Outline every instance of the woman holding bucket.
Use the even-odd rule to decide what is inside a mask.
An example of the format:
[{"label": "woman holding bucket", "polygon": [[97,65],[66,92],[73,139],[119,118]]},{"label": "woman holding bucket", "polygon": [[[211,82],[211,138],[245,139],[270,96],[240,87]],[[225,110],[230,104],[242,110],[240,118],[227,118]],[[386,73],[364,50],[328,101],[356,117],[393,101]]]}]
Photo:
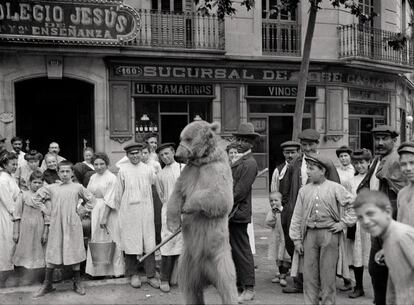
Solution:
[{"label": "woman holding bucket", "polygon": [[[93,156],[92,160],[96,173],[91,176],[87,189],[94,194],[96,201],[91,214],[91,242],[88,249],[86,268],[85,272],[92,276],[123,276],[125,267],[123,255],[119,247],[119,237],[118,208],[115,204],[115,196],[117,179],[115,175],[108,170],[109,160],[108,156],[104,153],[97,153]],[[106,256],[113,251],[112,257]]]}]

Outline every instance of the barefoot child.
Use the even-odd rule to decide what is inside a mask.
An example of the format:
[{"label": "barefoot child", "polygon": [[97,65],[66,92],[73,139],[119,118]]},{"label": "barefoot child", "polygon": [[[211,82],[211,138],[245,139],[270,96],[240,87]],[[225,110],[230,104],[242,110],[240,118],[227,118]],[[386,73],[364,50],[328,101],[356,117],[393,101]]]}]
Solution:
[{"label": "barefoot child", "polygon": [[287,286],[286,280],[286,276],[289,269],[290,262],[290,258],[285,248],[285,243],[283,231],[281,223],[282,201],[282,194],[279,192],[270,192],[269,198],[271,209],[268,213],[265,221],[266,225],[272,228],[269,240],[268,258],[275,261],[276,265],[276,276],[272,280],[273,283],[279,283],[283,287]]},{"label": "barefoot child", "polygon": [[28,183],[30,190],[22,192],[19,196],[14,214],[13,240],[17,243],[15,252],[13,258],[13,262],[15,266],[22,266],[28,269],[42,268],[45,267],[45,247],[47,240],[49,228],[49,224],[48,217],[44,215],[41,209],[33,203],[32,198],[36,191],[43,186],[43,174],[38,170],[36,170],[29,176]]},{"label": "barefoot child", "polygon": [[392,218],[392,211],[391,204],[387,196],[383,192],[363,190],[359,194],[354,203],[354,207],[359,222],[362,228],[368,232],[374,237],[380,237],[383,241],[383,249],[378,252],[375,256],[375,261],[380,264],[383,264],[382,253],[386,264],[389,269],[389,277],[387,291],[387,304],[397,304],[401,305],[408,304],[413,304],[414,296],[414,254],[413,250],[414,242],[414,228],[408,225],[394,221]]},{"label": "barefoot child", "polygon": [[48,241],[46,251],[46,267],[45,280],[42,287],[34,297],[39,297],[54,290],[52,286],[52,276],[54,268],[60,265],[71,266],[74,274],[73,285],[73,290],[80,295],[85,295],[85,290],[81,284],[80,277],[80,263],[86,259],[86,254],[84,246],[81,216],[86,212],[84,207],[77,209],[80,198],[85,202],[86,210],[91,211],[93,207],[91,202],[93,198],[92,194],[80,184],[72,182],[71,178],[73,175],[73,164],[65,160],[58,164],[58,173],[61,181],[40,188],[33,197],[35,204],[42,206],[45,202],[50,201],[51,208],[49,212],[50,214],[50,227]]}]

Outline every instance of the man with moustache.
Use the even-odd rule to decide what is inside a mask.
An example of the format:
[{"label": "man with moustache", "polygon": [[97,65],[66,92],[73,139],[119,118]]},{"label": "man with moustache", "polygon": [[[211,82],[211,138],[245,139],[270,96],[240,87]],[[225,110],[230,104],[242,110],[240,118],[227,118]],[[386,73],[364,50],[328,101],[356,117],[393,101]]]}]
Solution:
[{"label": "man with moustache", "polygon": [[58,165],[61,161],[66,160],[65,158],[59,155],[60,149],[59,144],[55,142],[52,142],[49,144],[48,153],[46,153],[43,162],[42,160],[41,168],[40,166],[41,171],[45,171],[47,168],[46,161],[47,156],[51,155],[56,157],[57,161],[57,163]]},{"label": "man with moustache", "polygon": [[[386,194],[390,200],[392,208],[392,215],[395,220],[397,213],[397,197],[398,193],[406,184],[406,180],[401,171],[399,161],[399,157],[395,145],[399,134],[392,126],[382,125],[374,128],[371,132],[374,138],[375,150],[378,156],[374,159],[367,175],[361,183],[366,185],[372,190],[379,190]],[[379,305],[386,304],[386,297],[388,273],[388,269],[385,265],[381,265],[376,262],[380,260],[382,250],[382,240],[379,238],[372,238],[370,255],[368,267],[374,291],[374,304]]]},{"label": "man with moustache", "polygon": [[[313,129],[305,129],[298,136],[301,146],[302,153],[293,161],[286,174],[286,184],[288,188],[282,192],[283,198],[287,198],[284,203],[284,208],[281,214],[281,220],[285,238],[285,246],[288,253],[293,258],[295,248],[294,244],[289,235],[289,230],[292,217],[299,191],[300,188],[308,183],[307,167],[306,164],[305,157],[311,154],[317,154],[317,147],[319,143],[320,133]],[[303,276],[300,272],[293,280],[294,285],[286,287],[282,290],[285,293],[303,293]],[[327,179],[335,182],[340,183],[340,179],[336,169],[331,160],[328,160],[327,166],[329,167]]]},{"label": "man with moustache", "polygon": [[277,166],[274,171],[272,176],[271,183],[271,192],[279,192],[283,193],[283,190],[286,185],[285,185],[284,181],[286,181],[285,176],[288,166],[292,163],[295,158],[299,156],[300,147],[300,143],[295,141],[285,141],[280,146],[285,159],[285,162]]}]

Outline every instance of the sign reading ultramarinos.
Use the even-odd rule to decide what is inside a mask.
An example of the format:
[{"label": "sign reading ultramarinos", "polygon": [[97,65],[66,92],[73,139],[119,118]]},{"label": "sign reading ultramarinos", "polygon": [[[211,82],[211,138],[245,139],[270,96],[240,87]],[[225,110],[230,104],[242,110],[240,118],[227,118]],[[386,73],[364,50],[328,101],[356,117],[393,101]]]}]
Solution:
[{"label": "sign reading ultramarinos", "polygon": [[111,45],[117,45],[135,39],[140,20],[136,11],[132,8],[123,4],[121,0],[48,0],[0,0],[0,40],[20,42],[30,42],[70,44]]}]

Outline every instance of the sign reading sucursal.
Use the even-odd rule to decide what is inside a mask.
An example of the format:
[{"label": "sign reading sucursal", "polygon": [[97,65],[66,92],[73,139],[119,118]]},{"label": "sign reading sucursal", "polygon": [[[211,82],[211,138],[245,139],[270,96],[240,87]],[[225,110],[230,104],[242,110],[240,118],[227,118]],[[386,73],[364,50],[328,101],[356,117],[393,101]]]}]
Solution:
[{"label": "sign reading sucursal", "polygon": [[139,25],[139,16],[135,10],[119,1],[105,0],[58,0],[54,1],[32,0],[0,0],[0,40],[28,42],[46,42],[51,41],[66,44],[94,44],[115,45],[134,39]]}]

